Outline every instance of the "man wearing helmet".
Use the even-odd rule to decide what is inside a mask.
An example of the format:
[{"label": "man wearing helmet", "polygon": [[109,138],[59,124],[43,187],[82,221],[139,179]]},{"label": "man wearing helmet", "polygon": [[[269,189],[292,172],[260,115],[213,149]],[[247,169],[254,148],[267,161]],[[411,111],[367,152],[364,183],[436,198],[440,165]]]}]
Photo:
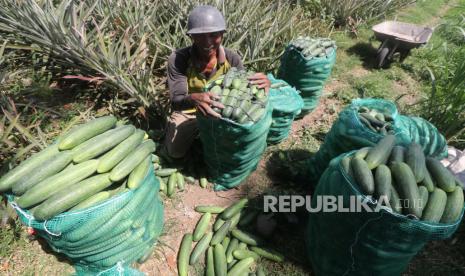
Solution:
[{"label": "man wearing helmet", "polygon": [[[212,107],[224,108],[213,93],[204,91],[206,84],[224,74],[233,66],[243,70],[243,65],[239,55],[221,45],[226,26],[222,13],[213,6],[203,5],[192,9],[188,19],[188,29],[187,34],[191,37],[192,45],[175,51],[171,54],[168,60],[168,84],[173,112],[168,120],[166,133],[165,144],[168,155],[174,158],[179,158],[183,157],[191,145],[198,132],[195,114],[196,109],[204,114],[219,118],[221,115],[214,111]],[[264,73],[257,73],[249,78],[250,82],[268,91],[270,82]]]}]

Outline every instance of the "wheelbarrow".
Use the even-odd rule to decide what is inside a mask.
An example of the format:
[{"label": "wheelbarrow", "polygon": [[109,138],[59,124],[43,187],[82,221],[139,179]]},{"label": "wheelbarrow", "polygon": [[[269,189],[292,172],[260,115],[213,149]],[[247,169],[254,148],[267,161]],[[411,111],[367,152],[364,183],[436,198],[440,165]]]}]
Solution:
[{"label": "wheelbarrow", "polygon": [[407,57],[411,49],[418,47],[427,43],[431,37],[433,29],[428,27],[420,26],[414,24],[395,21],[386,21],[372,27],[376,39],[382,42],[377,51],[377,57],[376,64],[380,69],[389,61],[391,61],[395,52],[399,52],[401,62]]}]

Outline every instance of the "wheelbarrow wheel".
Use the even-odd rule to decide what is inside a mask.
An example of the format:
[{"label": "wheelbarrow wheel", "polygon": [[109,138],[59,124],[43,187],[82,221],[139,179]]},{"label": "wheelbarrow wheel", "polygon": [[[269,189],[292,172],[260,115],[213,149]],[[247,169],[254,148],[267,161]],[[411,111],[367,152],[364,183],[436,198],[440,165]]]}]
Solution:
[{"label": "wheelbarrow wheel", "polygon": [[381,68],[385,65],[387,56],[388,56],[389,52],[389,48],[387,47],[382,47],[378,53],[376,62],[377,66],[377,68]]}]

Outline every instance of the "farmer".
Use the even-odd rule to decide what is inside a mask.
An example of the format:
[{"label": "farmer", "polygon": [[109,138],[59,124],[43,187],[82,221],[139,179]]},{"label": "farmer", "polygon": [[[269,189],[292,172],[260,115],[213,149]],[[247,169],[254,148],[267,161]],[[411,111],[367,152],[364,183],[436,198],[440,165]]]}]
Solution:
[{"label": "farmer", "polygon": [[[176,159],[183,157],[198,134],[197,123],[195,113],[198,109],[202,114],[218,118],[222,116],[214,111],[212,107],[224,108],[213,93],[203,91],[208,81],[214,80],[224,74],[233,66],[243,70],[243,65],[239,55],[221,45],[223,40],[223,35],[226,30],[226,25],[223,15],[214,6],[202,5],[192,9],[188,19],[188,34],[193,42],[191,46],[174,51],[169,57],[167,78],[172,109],[173,111],[168,120],[168,124],[166,129],[165,148],[169,156]],[[267,92],[270,86],[270,82],[264,73],[257,73],[248,79]]]}]

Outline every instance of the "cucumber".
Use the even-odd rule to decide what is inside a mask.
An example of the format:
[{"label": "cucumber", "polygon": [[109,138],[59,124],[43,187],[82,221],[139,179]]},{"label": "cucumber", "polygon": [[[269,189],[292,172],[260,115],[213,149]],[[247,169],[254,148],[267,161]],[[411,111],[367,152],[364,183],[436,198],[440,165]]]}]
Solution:
[{"label": "cucumber", "polygon": [[43,202],[33,213],[35,219],[42,221],[43,220],[47,220],[67,210],[93,195],[110,186],[112,182],[109,178],[109,173],[104,174],[100,174],[77,183],[64,190],[59,191]]},{"label": "cucumber", "polygon": [[208,183],[207,179],[205,177],[201,177],[199,183],[199,184],[202,188],[206,188]]},{"label": "cucumber", "polygon": [[241,260],[247,258],[252,258],[255,260],[259,259],[259,255],[256,253],[252,251],[244,249],[236,249],[233,253],[234,258]]},{"label": "cucumber", "polygon": [[218,214],[224,211],[225,209],[224,207],[214,206],[200,206],[200,205],[195,207],[195,211],[202,213],[207,213]]},{"label": "cucumber", "polygon": [[189,263],[191,265],[192,265],[196,264],[200,257],[200,256],[204,254],[207,249],[214,233],[210,232],[206,234],[205,234],[199,242],[197,243],[190,256]]},{"label": "cucumber", "polygon": [[404,162],[406,151],[406,150],[404,147],[400,146],[394,146],[392,150],[391,154],[389,158],[388,164],[391,165],[392,165],[393,162]]},{"label": "cucumber", "polygon": [[114,129],[109,130],[90,139],[79,145],[73,148],[73,163],[79,163],[89,160],[98,156],[104,153],[113,148],[134,133],[135,127],[131,125],[127,125],[125,126],[121,126]]},{"label": "cucumber", "polygon": [[141,144],[131,153],[127,156],[117,165],[111,170],[110,177],[111,181],[118,181],[129,175],[134,168],[143,160],[148,156],[151,156],[151,154],[155,149],[155,143],[151,140],[146,140]]},{"label": "cucumber", "polygon": [[241,80],[242,79],[235,78],[234,80],[233,78],[231,85],[232,89],[238,89],[240,88],[242,83]]},{"label": "cucumber", "polygon": [[87,140],[104,132],[115,126],[117,119],[113,116],[105,116],[90,121],[84,124],[79,125],[75,127],[62,137],[58,146],[60,150],[66,150],[71,149]]},{"label": "cucumber", "polygon": [[160,169],[156,171],[155,170],[155,174],[156,176],[165,177],[169,176],[174,173],[178,171],[177,170],[176,168],[167,168],[163,169]]},{"label": "cucumber", "polygon": [[49,177],[54,175],[59,172],[63,169],[70,163],[72,159],[72,155],[70,151],[64,151],[57,154],[51,159],[46,163],[41,164],[41,166],[35,168],[35,170],[29,174],[24,176],[20,179],[13,185],[12,190],[15,195],[21,195],[43,180]]},{"label": "cucumber", "polygon": [[211,245],[213,246],[219,243],[225,238],[228,233],[232,222],[230,221],[231,220],[227,221],[216,231],[211,240]]},{"label": "cucumber", "polygon": [[401,214],[402,212],[402,205],[400,201],[400,198],[397,191],[394,187],[395,185],[393,184],[391,188],[391,192],[390,201],[389,203],[394,212]]},{"label": "cucumber", "polygon": [[[158,156],[154,154],[153,155],[152,153],[151,158],[152,163],[158,163],[156,164],[160,163],[160,159],[159,156]],[[137,132],[132,135],[136,135],[138,133],[143,132],[138,130],[137,130],[135,131]],[[130,138],[129,136],[128,140]],[[137,143],[136,146],[138,145]]]},{"label": "cucumber", "polygon": [[434,190],[435,186],[432,179],[430,174],[428,170],[426,168],[425,171],[425,176],[422,182],[421,181],[421,185],[425,186],[427,188],[428,192],[432,192]]},{"label": "cucumber", "polygon": [[239,242],[237,239],[233,238],[232,238],[227,248],[226,253],[226,259],[227,263],[231,263],[233,260],[234,259],[233,252],[238,248]]},{"label": "cucumber", "polygon": [[256,246],[262,243],[262,240],[258,237],[252,234],[244,232],[238,229],[233,229],[231,232],[232,236],[245,243],[249,245]]},{"label": "cucumber", "polygon": [[179,276],[188,276],[189,259],[189,255],[192,245],[192,234],[189,233],[184,235],[181,244],[180,249],[178,253],[178,258],[177,262],[178,272]]},{"label": "cucumber", "polygon": [[17,166],[4,175],[0,179],[0,193],[8,190],[19,180],[25,176],[29,175],[44,163],[48,163],[52,158],[59,153],[58,146],[57,144],[53,144],[39,152],[34,154],[30,157],[22,162]]},{"label": "cucumber", "polygon": [[167,186],[164,180],[161,178],[157,176],[158,182],[159,180],[160,187],[160,191],[165,191],[166,193],[167,187]]},{"label": "cucumber", "polygon": [[429,193],[426,187],[422,186],[419,186],[419,194],[420,196],[419,207],[420,205],[422,212],[424,208],[425,207],[429,197]]},{"label": "cucumber", "polygon": [[227,265],[225,251],[222,245],[220,244],[216,244],[214,248],[214,259],[215,275],[218,276],[226,276],[227,274]]},{"label": "cucumber", "polygon": [[[114,167],[122,160],[128,155],[136,149],[138,145],[142,143],[144,135],[144,131],[138,129],[131,135],[108,152],[103,155],[99,160],[100,162],[96,172],[101,173],[110,171]],[[154,155],[152,155],[152,161],[154,161]],[[155,159],[156,162],[159,159]]]},{"label": "cucumber", "polygon": [[245,198],[240,200],[227,208],[221,213],[220,218],[224,220],[228,220],[241,211],[241,209],[245,207],[248,202],[248,199]]},{"label": "cucumber", "polygon": [[266,275],[262,267],[261,266],[257,268],[256,272],[256,276],[266,276]]},{"label": "cucumber", "polygon": [[351,157],[347,156],[346,156],[341,160],[341,164],[344,171],[347,175],[348,176],[353,177],[350,166]]},{"label": "cucumber", "polygon": [[409,165],[413,172],[417,183],[418,183],[422,182],[425,176],[425,172],[426,168],[425,163],[425,157],[422,149],[421,146],[415,143],[411,143],[407,148],[405,158],[406,163]]},{"label": "cucumber", "polygon": [[239,222],[241,217],[241,213],[243,212],[239,212],[230,219],[231,223],[230,228],[229,226],[229,230],[231,230],[235,228]]},{"label": "cucumber", "polygon": [[429,156],[426,160],[427,169],[428,169],[437,186],[446,192],[452,192],[454,191],[456,186],[455,179],[451,172],[446,168],[442,165],[440,161],[430,157]]},{"label": "cucumber", "polygon": [[251,246],[251,251],[252,251],[263,257],[273,261],[276,262],[283,262],[285,258],[282,254],[274,250],[267,248],[262,248],[254,246]]},{"label": "cucumber", "polygon": [[394,148],[395,142],[395,136],[393,135],[388,135],[381,139],[378,143],[378,144],[371,149],[368,153],[365,159],[369,169],[373,169],[377,167],[377,166],[381,164],[385,164],[387,160],[391,153],[393,146]]},{"label": "cucumber", "polygon": [[96,170],[99,163],[99,160],[91,160],[84,162],[66,169],[57,174],[54,175],[43,180],[28,190],[20,197],[16,201],[19,207],[24,208],[28,208],[45,200],[49,197],[54,193],[58,191],[76,183],[88,177],[93,174]]},{"label": "cucumber", "polygon": [[138,188],[145,178],[148,173],[150,169],[150,166],[152,166],[151,160],[151,156],[147,156],[145,160],[141,161],[137,166],[129,175],[127,185],[128,188],[133,190]]},{"label": "cucumber", "polygon": [[355,157],[357,158],[364,159],[367,155],[369,151],[370,151],[372,147],[364,147],[360,149],[355,153]]},{"label": "cucumber", "polygon": [[422,218],[421,219],[425,221],[436,223],[440,221],[445,209],[447,201],[447,196],[445,192],[441,189],[439,188],[435,188],[433,192],[430,195],[427,203],[424,209]]},{"label": "cucumber", "polygon": [[221,228],[220,227],[226,222],[223,220],[218,216],[213,226],[213,230],[216,231],[217,231]]},{"label": "cucumber", "polygon": [[110,198],[110,193],[107,191],[102,191],[92,196],[81,202],[77,205],[70,209],[69,211],[74,211],[88,208],[98,204],[99,203],[106,200],[106,199]]},{"label": "cucumber", "polygon": [[451,223],[456,222],[459,218],[461,214],[462,210],[464,206],[464,196],[462,188],[460,186],[456,186],[454,191],[448,194],[447,196],[447,200],[446,205],[444,211],[440,220],[441,223]]},{"label": "cucumber", "polygon": [[215,276],[214,265],[214,259],[213,248],[210,246],[207,251],[206,271],[205,275],[208,276]]},{"label": "cucumber", "polygon": [[243,275],[248,272],[250,266],[253,264],[254,260],[253,258],[249,257],[250,258],[246,258],[240,261],[231,268],[227,274],[227,276],[239,276]]},{"label": "cucumber", "polygon": [[229,245],[230,242],[230,238],[229,237],[225,237],[221,243],[225,249],[227,249]]},{"label": "cucumber", "polygon": [[389,204],[391,194],[392,182],[392,178],[390,169],[386,166],[386,165],[382,164],[376,168],[375,177],[375,195],[379,198],[383,196],[387,198],[387,204]]},{"label": "cucumber", "polygon": [[367,195],[372,195],[374,192],[375,188],[373,175],[367,164],[363,159],[357,158],[352,158],[350,162],[351,171],[356,182],[360,187],[363,193]]},{"label": "cucumber", "polygon": [[198,222],[195,229],[193,233],[193,241],[199,241],[204,235],[208,227],[209,223],[211,219],[211,213],[205,213]]},{"label": "cucumber", "polygon": [[421,199],[419,193],[418,187],[413,172],[407,164],[403,162],[395,162],[391,167],[391,171],[395,181],[396,187],[395,187],[399,194],[402,199],[406,200],[407,206],[405,206],[404,211],[408,214],[412,214],[419,218],[422,216],[422,211],[418,203]]},{"label": "cucumber", "polygon": [[185,181],[184,177],[181,172],[176,172],[177,185],[178,189],[182,191],[183,189],[184,191],[185,185]]},{"label": "cucumber", "polygon": [[176,173],[172,173],[169,178],[167,185],[167,193],[166,193],[168,197],[170,197],[174,194],[177,181],[177,175]]}]

